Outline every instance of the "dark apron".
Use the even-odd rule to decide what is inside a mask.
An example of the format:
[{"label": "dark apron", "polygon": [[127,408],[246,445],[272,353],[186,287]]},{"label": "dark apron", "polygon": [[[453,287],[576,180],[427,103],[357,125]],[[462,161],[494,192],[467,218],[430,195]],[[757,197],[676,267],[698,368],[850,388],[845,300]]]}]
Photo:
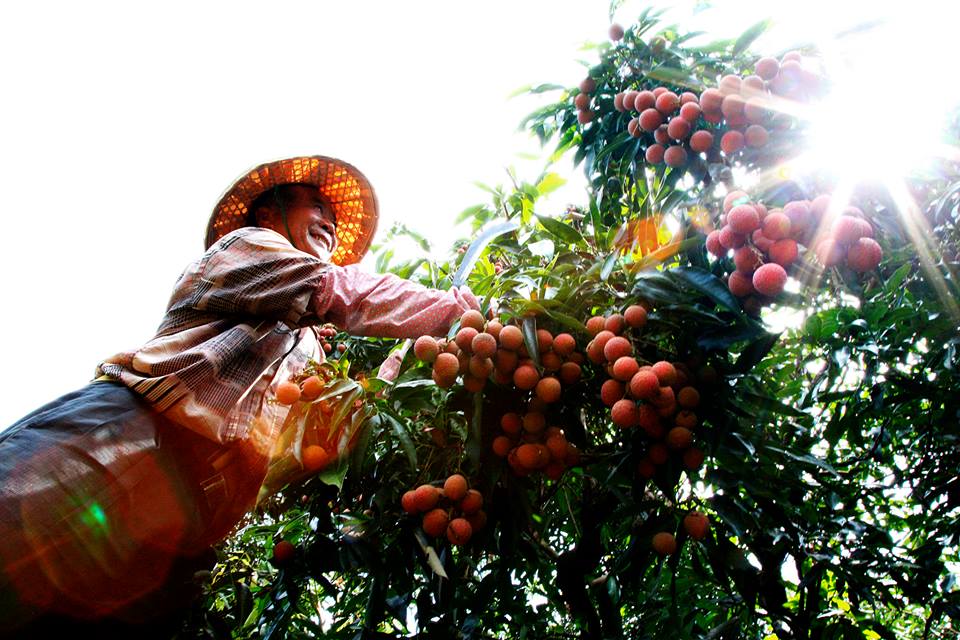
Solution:
[{"label": "dark apron", "polygon": [[154,412],[147,402],[119,382],[94,382],[38,409],[0,433],[0,638],[36,616],[91,618],[120,615],[129,620],[149,619],[187,594],[191,572],[183,567],[209,563],[210,525],[218,508],[226,502],[226,488],[209,461],[223,448]]}]

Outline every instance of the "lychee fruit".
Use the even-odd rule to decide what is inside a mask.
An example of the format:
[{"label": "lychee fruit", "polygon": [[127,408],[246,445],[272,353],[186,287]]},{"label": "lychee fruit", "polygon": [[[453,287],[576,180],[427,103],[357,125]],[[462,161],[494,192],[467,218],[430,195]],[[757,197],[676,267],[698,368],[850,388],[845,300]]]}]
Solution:
[{"label": "lychee fruit", "polygon": [[762,266],[755,271],[752,280],[753,285],[757,292],[768,297],[774,297],[782,292],[787,280],[787,273],[781,265],[774,263],[769,263]]},{"label": "lychee fruit", "polygon": [[432,537],[439,537],[445,534],[449,521],[449,517],[446,510],[439,508],[431,510],[425,514],[422,520],[422,528],[426,533]]},{"label": "lychee fruit", "polygon": [[861,237],[849,247],[846,257],[848,266],[853,270],[857,272],[864,272],[872,270],[877,267],[882,259],[883,255],[882,249],[876,241],[868,237]]},{"label": "lychee fruit", "polygon": [[670,555],[676,552],[677,548],[676,540],[674,535],[668,532],[659,532],[652,537],[652,545],[655,551],[662,556]]},{"label": "lychee fruit", "polygon": [[635,401],[628,399],[622,399],[615,402],[611,409],[611,418],[613,423],[617,426],[627,428],[637,426],[639,419],[639,412]]}]

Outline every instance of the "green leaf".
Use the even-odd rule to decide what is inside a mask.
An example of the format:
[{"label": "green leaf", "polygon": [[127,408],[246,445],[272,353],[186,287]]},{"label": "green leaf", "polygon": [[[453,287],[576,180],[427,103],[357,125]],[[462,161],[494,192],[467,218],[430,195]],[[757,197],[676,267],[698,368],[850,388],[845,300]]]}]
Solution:
[{"label": "green leaf", "polygon": [[768,29],[771,24],[769,20],[763,20],[751,26],[738,38],[734,44],[732,51],[734,55],[738,55],[744,51],[761,35]]},{"label": "green leaf", "polygon": [[574,228],[560,221],[548,216],[536,215],[537,219],[544,227],[547,231],[559,239],[568,244],[578,244],[585,243],[583,236]]},{"label": "green leaf", "polygon": [[537,340],[536,318],[532,316],[528,316],[523,318],[521,327],[525,343],[528,353],[536,366],[540,366],[538,338]]},{"label": "green leaf", "polygon": [[418,466],[416,448],[406,428],[394,417],[388,413],[384,412],[380,414],[385,421],[389,424],[394,433],[397,437],[407,457],[412,472],[416,473]]},{"label": "green leaf", "polygon": [[739,303],[723,282],[715,275],[705,269],[690,267],[679,267],[666,271],[666,274],[683,282],[710,298],[720,306],[738,314],[742,313]]},{"label": "green leaf", "polygon": [[898,290],[905,279],[912,269],[912,265],[908,262],[900,266],[890,277],[885,284],[884,287],[885,292],[892,293]]},{"label": "green leaf", "polygon": [[690,88],[699,87],[701,83],[686,71],[682,69],[666,65],[662,65],[652,69],[645,74],[647,78],[658,81]]},{"label": "green leaf", "polygon": [[618,251],[614,251],[607,256],[603,263],[600,275],[601,280],[604,281],[608,279],[618,262]]},{"label": "green leaf", "polygon": [[539,195],[545,195],[554,191],[564,185],[567,181],[557,173],[549,172],[542,177],[536,185],[536,189]]}]

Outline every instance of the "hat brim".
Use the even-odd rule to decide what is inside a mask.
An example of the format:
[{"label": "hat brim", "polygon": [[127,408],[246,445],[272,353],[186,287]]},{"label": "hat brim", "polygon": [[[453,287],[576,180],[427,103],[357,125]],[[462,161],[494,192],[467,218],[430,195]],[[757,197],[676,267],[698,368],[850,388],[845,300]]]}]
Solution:
[{"label": "hat brim", "polygon": [[250,206],[258,196],[275,186],[283,184],[303,184],[315,186],[334,211],[337,221],[336,230],[338,245],[331,257],[331,262],[342,265],[359,262],[369,248],[376,230],[378,219],[378,205],[375,193],[367,178],[355,167],[338,159],[322,156],[306,156],[285,159],[262,164],[245,173],[223,194],[215,207],[208,223],[205,244],[207,249],[221,237],[237,229],[256,224],[251,218]]}]

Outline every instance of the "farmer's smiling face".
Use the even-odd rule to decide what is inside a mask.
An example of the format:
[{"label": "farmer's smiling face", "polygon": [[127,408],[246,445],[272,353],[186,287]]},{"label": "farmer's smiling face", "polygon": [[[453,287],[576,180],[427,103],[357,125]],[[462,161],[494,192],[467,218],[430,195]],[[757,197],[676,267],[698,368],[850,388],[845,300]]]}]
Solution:
[{"label": "farmer's smiling face", "polygon": [[[337,247],[336,224],[336,217],[332,209],[320,196],[316,188],[305,185],[293,185],[291,189],[291,197],[287,203],[285,209],[289,238],[295,247],[322,260],[328,260]],[[278,232],[286,236],[288,231],[283,225],[281,216]]]}]

